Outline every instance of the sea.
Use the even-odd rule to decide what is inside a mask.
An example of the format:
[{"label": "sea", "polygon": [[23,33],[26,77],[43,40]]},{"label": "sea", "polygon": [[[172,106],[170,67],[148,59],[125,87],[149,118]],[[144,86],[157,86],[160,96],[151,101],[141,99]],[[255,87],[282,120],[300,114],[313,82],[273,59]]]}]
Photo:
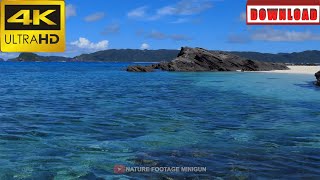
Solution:
[{"label": "sea", "polygon": [[[124,71],[130,63],[17,63],[1,62],[0,67],[0,180],[26,180],[121,179],[288,179],[320,179],[320,89],[313,85],[314,75],[277,74],[275,73],[211,72],[198,73],[174,72],[132,73]],[[134,168],[149,169],[148,171],[138,171]]]}]

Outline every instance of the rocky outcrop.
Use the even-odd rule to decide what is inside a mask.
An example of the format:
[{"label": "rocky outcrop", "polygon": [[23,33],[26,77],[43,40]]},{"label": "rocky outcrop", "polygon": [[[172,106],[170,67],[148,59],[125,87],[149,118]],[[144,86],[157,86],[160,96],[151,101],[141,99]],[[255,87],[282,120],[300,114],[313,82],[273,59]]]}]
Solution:
[{"label": "rocky outcrop", "polygon": [[[149,70],[150,68],[163,70],[166,71],[191,72],[217,71],[262,71],[281,70],[285,70],[289,68],[283,64],[275,63],[261,62],[248,59],[244,58],[228,53],[221,51],[210,51],[200,48],[195,48],[183,47],[178,55],[178,57],[172,61],[168,62],[163,62],[150,66],[144,67]],[[127,70],[131,72],[136,72],[140,69],[145,70],[144,68],[134,68],[135,66]],[[140,72],[149,72],[151,71],[138,71]]]},{"label": "rocky outcrop", "polygon": [[317,86],[320,86],[320,71],[316,73],[315,76],[317,80],[316,83]]}]

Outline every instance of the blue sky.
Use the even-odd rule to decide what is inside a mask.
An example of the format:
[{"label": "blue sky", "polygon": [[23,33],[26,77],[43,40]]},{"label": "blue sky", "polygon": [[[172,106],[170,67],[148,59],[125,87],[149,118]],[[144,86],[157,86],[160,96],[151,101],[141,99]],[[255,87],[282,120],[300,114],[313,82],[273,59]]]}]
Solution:
[{"label": "blue sky", "polygon": [[246,7],[246,0],[133,0],[96,0],[92,1],[72,0],[66,0],[67,8],[67,51],[62,55],[67,56],[74,56],[83,53],[88,53],[100,50],[109,49],[123,49],[127,48],[140,49],[178,49],[183,46],[200,47],[216,50],[239,51],[253,51],[277,53],[280,52],[289,52],[319,49],[320,29],[318,26],[246,26],[244,15]]}]

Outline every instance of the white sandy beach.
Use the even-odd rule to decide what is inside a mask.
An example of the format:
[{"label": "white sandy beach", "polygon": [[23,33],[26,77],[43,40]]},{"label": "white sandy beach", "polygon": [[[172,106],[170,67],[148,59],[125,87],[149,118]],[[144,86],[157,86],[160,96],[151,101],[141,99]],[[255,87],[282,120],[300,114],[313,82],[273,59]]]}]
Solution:
[{"label": "white sandy beach", "polygon": [[282,70],[268,71],[264,71],[262,72],[275,73],[279,73],[296,74],[311,74],[313,75],[319,71],[320,71],[320,66],[287,66],[291,69],[289,70]]}]

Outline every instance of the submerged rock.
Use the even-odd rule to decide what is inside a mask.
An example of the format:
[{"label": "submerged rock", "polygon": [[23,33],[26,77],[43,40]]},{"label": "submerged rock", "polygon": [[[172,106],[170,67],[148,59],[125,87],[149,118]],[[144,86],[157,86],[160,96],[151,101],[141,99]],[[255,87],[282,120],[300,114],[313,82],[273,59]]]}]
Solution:
[{"label": "submerged rock", "polygon": [[90,172],[85,175],[78,178],[81,180],[106,180],[104,178],[98,177],[93,173],[91,172]]},{"label": "submerged rock", "polygon": [[127,71],[134,72],[152,72],[154,71],[154,67],[150,66],[129,66],[127,69]]},{"label": "submerged rock", "polygon": [[315,76],[317,80],[316,83],[316,85],[320,86],[320,71],[316,73]]},{"label": "submerged rock", "polygon": [[261,71],[282,70],[286,70],[289,68],[283,64],[277,63],[273,63],[256,61],[248,59],[222,51],[210,51],[200,48],[195,48],[183,47],[178,55],[178,57],[172,61],[168,62],[162,62],[158,64],[151,66],[146,66],[143,68],[140,66],[132,66],[127,69],[127,71],[134,72],[150,72],[154,69],[158,69],[166,71],[190,72],[219,71]]}]

